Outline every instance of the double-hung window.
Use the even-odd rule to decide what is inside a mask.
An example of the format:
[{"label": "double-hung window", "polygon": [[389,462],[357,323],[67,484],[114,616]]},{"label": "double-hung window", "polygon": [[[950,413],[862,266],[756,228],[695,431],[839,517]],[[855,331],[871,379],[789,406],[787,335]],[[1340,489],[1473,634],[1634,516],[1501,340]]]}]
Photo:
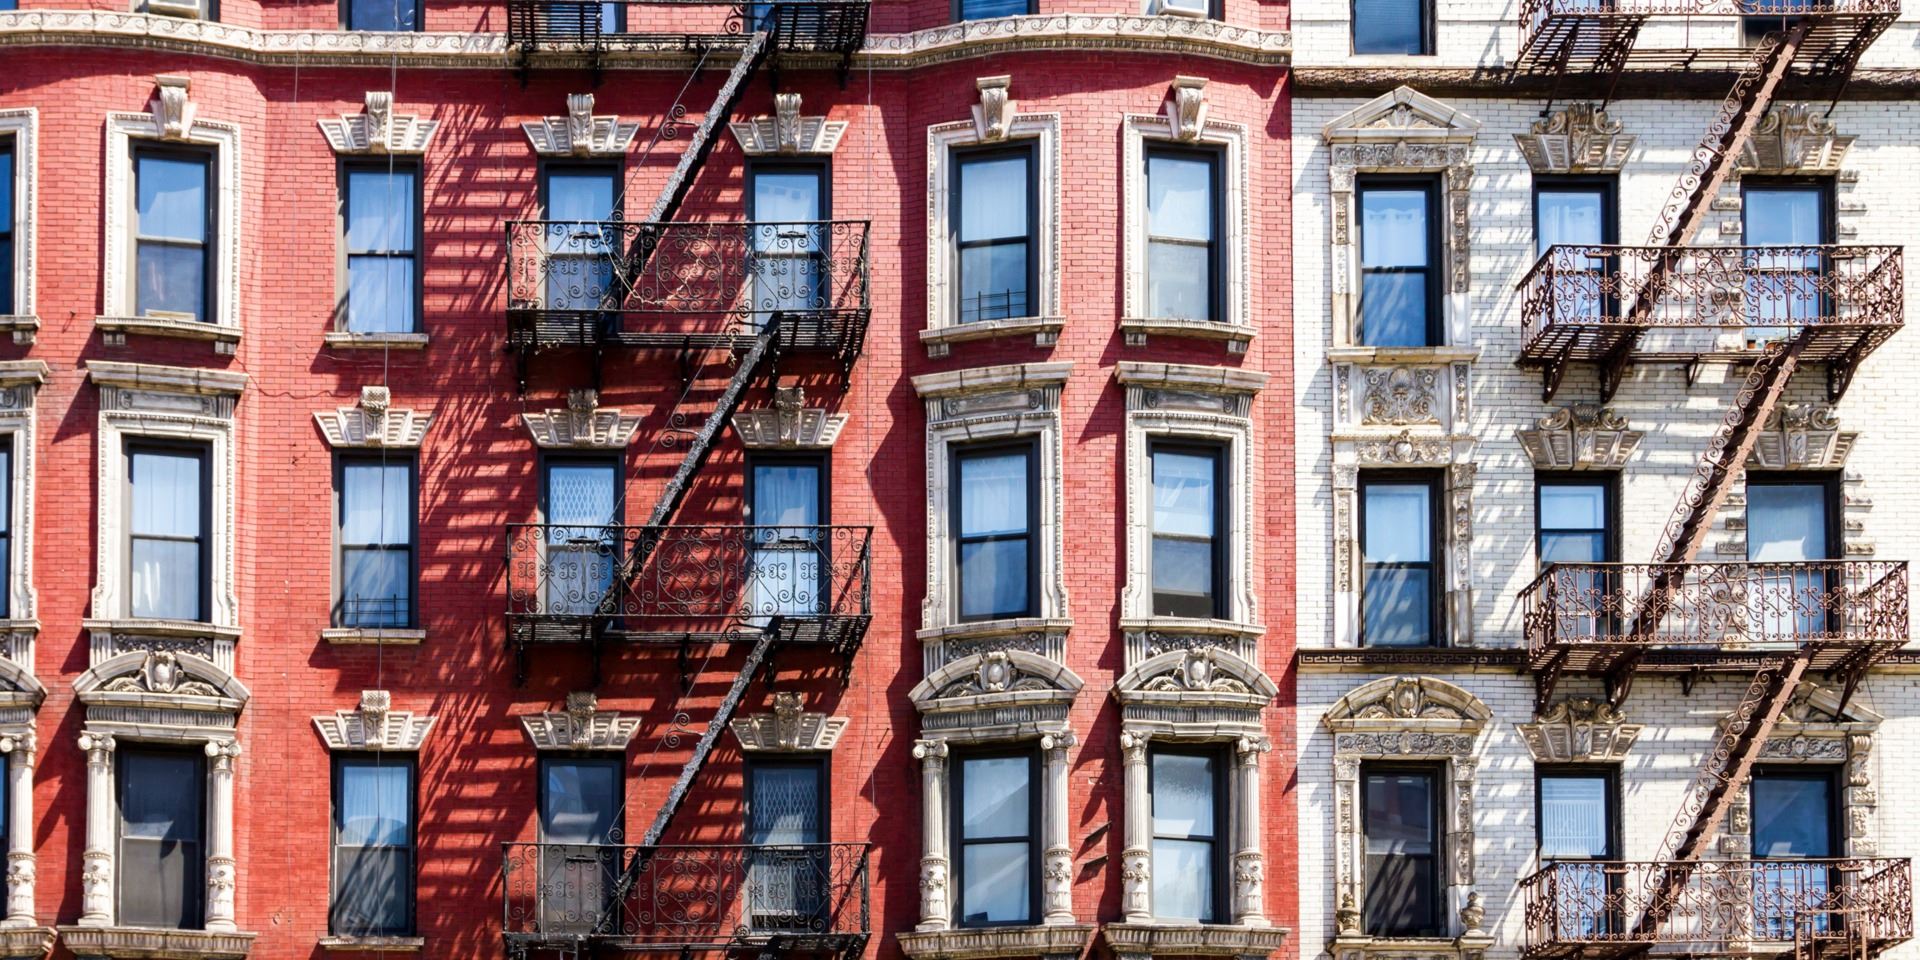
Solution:
[{"label": "double-hung window", "polygon": [[207,447],[197,445],[165,445],[140,443],[127,446],[128,514],[127,528],[132,617],[198,621],[207,620],[210,573],[210,496]]},{"label": "double-hung window", "polygon": [[603,931],[608,923],[619,924],[619,881],[625,861],[619,841],[625,804],[623,755],[615,754],[540,757],[539,765],[539,865],[540,927],[544,932],[588,934]]},{"label": "double-hung window", "polygon": [[1357,55],[1431,55],[1435,53],[1434,9],[1432,0],[1353,0],[1351,10],[1353,53]]},{"label": "double-hung window", "polygon": [[1031,316],[1038,286],[1034,226],[1037,221],[1036,156],[1031,143],[1009,147],[959,153],[950,190],[954,193],[952,232],[957,262],[957,315],[961,323]]},{"label": "double-hung window", "polygon": [[1566,635],[1594,635],[1608,631],[1614,611],[1612,592],[1617,579],[1610,570],[1597,566],[1615,561],[1615,524],[1614,486],[1608,474],[1543,474],[1536,479],[1537,551],[1542,568],[1555,563],[1572,565],[1554,571],[1552,586],[1557,630]]},{"label": "double-hung window", "polygon": [[960,756],[954,768],[956,783],[953,791],[959,802],[955,824],[959,898],[956,907],[958,923],[963,926],[1019,925],[1036,922],[1038,889],[1037,812],[1034,789],[1037,753],[1030,750]]},{"label": "double-hung window", "polygon": [[1815,933],[1827,933],[1842,922],[1842,899],[1835,894],[1838,870],[1831,860],[1841,848],[1841,832],[1837,809],[1838,778],[1835,766],[1786,766],[1756,769],[1751,781],[1753,888],[1751,902],[1756,939],[1793,940],[1803,923],[1810,923]]},{"label": "double-hung window", "polygon": [[1150,753],[1150,778],[1152,829],[1152,903],[1155,918],[1213,923],[1225,923],[1226,831],[1228,823],[1222,751],[1157,748]]},{"label": "double-hung window", "polygon": [[1162,617],[1225,618],[1224,449],[1211,445],[1155,443],[1150,452],[1153,490],[1152,570],[1154,615]]},{"label": "double-hung window", "polygon": [[1369,764],[1362,768],[1362,796],[1366,878],[1364,922],[1367,934],[1375,936],[1439,936],[1442,931],[1442,833],[1439,807],[1443,776],[1438,766]]},{"label": "double-hung window", "polygon": [[[11,137],[0,137],[0,315],[19,313],[18,297],[15,288],[15,241],[17,209],[21,202],[15,197],[16,183],[16,141]],[[0,10],[8,9],[9,0],[0,0]]]},{"label": "double-hung window", "polygon": [[346,293],[345,314],[347,330],[354,333],[417,333],[421,284],[419,265],[419,170],[411,164],[382,162],[348,165],[343,172],[345,222]]},{"label": "double-hung window", "polygon": [[1819,562],[1837,556],[1838,474],[1805,472],[1768,474],[1749,473],[1747,479],[1748,638],[1750,642],[1796,644],[1828,629],[1837,603],[1834,593],[1838,586],[1832,565]]},{"label": "double-hung window", "polygon": [[1555,246],[1576,248],[1562,251],[1554,267],[1551,309],[1556,320],[1571,322],[1595,322],[1610,314],[1618,299],[1613,289],[1616,256],[1597,248],[1618,243],[1614,177],[1543,177],[1534,179],[1534,210],[1537,253],[1544,256]]},{"label": "double-hung window", "polygon": [[203,750],[123,744],[117,751],[116,796],[118,814],[117,921],[121,926],[184,929],[198,929],[205,923],[202,907],[206,879],[205,812],[206,759]]},{"label": "double-hung window", "polygon": [[546,310],[596,311],[611,307],[615,260],[627,253],[619,247],[625,240],[624,230],[615,223],[620,217],[620,167],[615,163],[557,163],[544,165],[541,172],[541,201],[548,224],[544,240],[546,249]]},{"label": "double-hung window", "polygon": [[1439,478],[1431,474],[1400,472],[1361,476],[1360,483],[1362,558],[1362,641],[1369,646],[1436,646],[1440,638],[1438,609],[1442,592],[1440,564],[1436,563],[1438,522]]},{"label": "double-hung window", "polygon": [[1359,343],[1368,347],[1421,347],[1441,344],[1441,257],[1438,180],[1434,175],[1362,177],[1356,186],[1361,264]]},{"label": "double-hung window", "polygon": [[364,31],[416,31],[421,29],[420,16],[421,0],[342,0],[343,25],[347,30]]},{"label": "double-hung window", "polygon": [[1034,616],[1038,589],[1037,537],[1032,524],[1037,513],[1034,443],[960,450],[954,458],[952,479],[956,583],[959,614],[962,621]]},{"label": "double-hung window", "polygon": [[1832,181],[1824,179],[1768,179],[1755,177],[1742,179],[1742,225],[1747,277],[1743,292],[1748,327],[1746,337],[1750,345],[1784,337],[1791,326],[1812,323],[1831,312],[1831,298],[1826,294],[1827,253],[1821,246],[1833,243]]},{"label": "double-hung window", "polygon": [[1574,937],[1591,938],[1620,932],[1622,919],[1617,908],[1620,878],[1608,871],[1618,855],[1617,769],[1593,765],[1537,766],[1536,816],[1538,856],[1542,865],[1557,861],[1556,881],[1561,893],[1555,900],[1559,930]]},{"label": "double-hung window", "polygon": [[11,592],[8,585],[12,584],[14,532],[11,524],[15,492],[13,488],[13,444],[10,437],[0,440],[0,619],[11,617],[13,612],[10,606]]},{"label": "double-hung window", "polygon": [[213,319],[215,206],[212,197],[213,158],[210,152],[140,144],[133,149],[135,188],[134,233],[135,311],[136,315],[205,322]]},{"label": "double-hung window", "polygon": [[341,627],[404,628],[414,624],[415,550],[415,463],[411,457],[377,456],[341,457],[338,467],[338,571],[339,595],[335,623]]},{"label": "double-hung window", "polygon": [[1147,306],[1150,317],[1195,320],[1215,320],[1221,317],[1220,169],[1222,156],[1218,151],[1151,147],[1146,151],[1147,221]]},{"label": "double-hung window", "polygon": [[336,936],[408,936],[413,932],[415,892],[414,844],[415,766],[411,755],[338,755],[334,761],[332,897],[329,930]]},{"label": "double-hung window", "polygon": [[1027,15],[1035,12],[1033,0],[953,0],[953,14],[956,21],[974,20],[1010,16]]},{"label": "double-hung window", "polygon": [[836,278],[829,276],[829,178],[826,163],[818,161],[755,163],[749,166],[748,219],[752,222],[750,243],[753,317],[758,323],[775,311],[830,310],[834,305]]},{"label": "double-hung window", "polygon": [[753,541],[750,582],[745,606],[752,616],[812,616],[824,612],[832,588],[831,573],[835,568],[831,552],[835,546],[825,520],[828,492],[825,457],[805,454],[797,455],[755,455],[749,464],[747,497]]},{"label": "double-hung window", "polygon": [[624,544],[619,526],[623,518],[622,463],[617,457],[544,457],[541,507],[545,533],[543,544],[542,610],[550,614],[581,616],[595,615],[606,608],[608,592],[613,588],[615,567]]},{"label": "double-hung window", "polygon": [[753,932],[800,931],[824,928],[832,902],[834,866],[826,846],[829,804],[826,754],[798,754],[780,759],[754,757],[746,764],[747,840],[749,845],[748,926]]}]

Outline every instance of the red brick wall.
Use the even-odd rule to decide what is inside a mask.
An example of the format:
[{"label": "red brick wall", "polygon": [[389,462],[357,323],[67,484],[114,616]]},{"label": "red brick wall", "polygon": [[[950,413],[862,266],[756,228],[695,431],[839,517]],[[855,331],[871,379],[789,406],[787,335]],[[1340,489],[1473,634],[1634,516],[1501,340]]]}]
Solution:
[{"label": "red brick wall", "polygon": [[[242,718],[238,789],[239,925],[261,934],[254,956],[275,959],[314,955],[327,926],[328,756],[309,717],[353,706],[363,688],[393,690],[394,706],[439,718],[421,758],[419,924],[430,958],[498,955],[500,842],[534,839],[533,754],[514,717],[551,708],[589,681],[585,658],[566,651],[536,653],[530,682],[516,687],[504,639],[503,524],[535,519],[536,454],[518,414],[563,405],[565,388],[586,384],[586,365],[552,356],[536,361],[528,395],[516,396],[511,358],[503,352],[504,219],[532,215],[536,162],[519,123],[564,110],[564,95],[591,88],[585,72],[444,71],[274,68],[132,51],[26,49],[6,53],[0,107],[39,107],[39,343],[0,354],[46,360],[54,374],[41,393],[36,562],[42,622],[37,668],[47,687],[35,797],[42,922],[77,919],[85,791],[73,678],[88,666],[84,630],[93,575],[97,400],[82,367],[91,358],[227,368],[252,377],[238,412],[238,589],[244,626],[237,671],[254,695]],[[1075,911],[1085,919],[1117,919],[1121,789],[1113,683],[1124,667],[1116,607],[1122,576],[1121,394],[1111,375],[1121,359],[1237,364],[1272,375],[1257,403],[1256,523],[1265,669],[1282,683],[1265,788],[1268,914],[1288,926],[1296,910],[1291,656],[1294,637],[1288,112],[1284,71],[1175,57],[1025,53],[895,73],[784,77],[812,112],[852,121],[832,163],[834,215],[873,219],[873,325],[849,389],[808,392],[852,418],[834,451],[834,522],[873,525],[873,624],[844,690],[819,658],[795,652],[779,659],[778,685],[804,691],[808,708],[853,718],[834,755],[833,838],[872,840],[876,929],[909,930],[917,916],[919,777],[909,751],[919,725],[906,695],[922,674],[917,640],[925,539],[923,414],[910,375],[994,363],[1073,360],[1064,396],[1071,668],[1088,683],[1072,719],[1083,740],[1072,762],[1072,835],[1098,838],[1076,849]],[[146,108],[154,73],[188,73],[200,117],[241,126],[244,198],[240,302],[245,338],[232,358],[199,344],[135,337],[127,348],[106,348],[91,327],[100,306],[104,114]],[[929,361],[916,335],[924,325],[926,126],[966,118],[977,77],[1006,73],[1022,110],[1057,112],[1064,118],[1064,334],[1051,350],[1018,340],[955,345],[951,357]],[[1156,112],[1175,72],[1208,76],[1212,117],[1250,128],[1253,345],[1247,356],[1159,337],[1147,348],[1123,348],[1119,334],[1121,115]],[[425,645],[381,650],[328,646],[331,456],[311,413],[354,403],[362,385],[390,384],[395,405],[434,413],[420,461],[420,599]],[[441,121],[424,163],[427,351],[386,354],[326,348],[336,294],[336,161],[314,121],[358,110],[365,90],[395,90],[395,110]],[[630,755],[628,835],[643,832],[695,738],[666,746],[677,710],[702,726],[743,651],[719,651],[684,698],[673,653],[624,649],[607,657],[600,704],[645,718]],[[601,403],[644,415],[629,456],[628,519],[643,518],[679,453],[655,446],[680,385],[673,357],[616,355],[607,362]],[[628,210],[644,210],[686,138],[642,154],[683,73],[615,73],[600,79],[595,110],[644,122],[627,168]],[[723,840],[738,833],[740,755],[726,738],[668,839]],[[687,215],[738,216],[742,155],[725,137],[690,194]],[[739,517],[739,446],[730,435],[699,480],[682,516]],[[944,20],[946,0],[914,0],[875,19]],[[285,26],[329,26],[333,4],[290,5]],[[697,118],[725,73],[709,69],[688,97]],[[769,113],[768,85],[757,82],[742,112]],[[767,710],[764,684],[742,709]],[[708,385],[726,372],[712,357]],[[898,955],[884,934],[876,953]]]}]

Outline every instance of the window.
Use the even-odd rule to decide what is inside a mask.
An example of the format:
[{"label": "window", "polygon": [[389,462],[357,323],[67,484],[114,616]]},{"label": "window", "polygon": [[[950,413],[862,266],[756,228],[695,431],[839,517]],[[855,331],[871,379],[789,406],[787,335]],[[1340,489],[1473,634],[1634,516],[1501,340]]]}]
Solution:
[{"label": "window", "polygon": [[408,936],[414,929],[415,875],[414,860],[415,826],[414,760],[408,756],[346,755],[334,757],[332,893],[329,930],[335,936]]},{"label": "window", "polygon": [[548,527],[545,542],[544,610],[552,614],[586,615],[598,610],[612,585],[617,551],[621,548],[620,531],[615,528],[622,520],[621,464],[616,457],[551,457],[543,458],[542,515]]},{"label": "window", "polygon": [[211,200],[212,156],[205,152],[143,146],[134,148],[135,208],[135,314],[205,322],[212,319],[214,205]]},{"label": "window", "polygon": [[1201,320],[1213,320],[1221,318],[1220,195],[1220,152],[1151,148],[1146,153],[1147,217],[1147,305],[1150,317]]},{"label": "window", "polygon": [[548,257],[547,310],[598,310],[606,308],[612,291],[615,255],[621,232],[606,225],[621,218],[620,169],[617,164],[548,163],[541,166],[541,204],[548,222],[546,244]]},{"label": "window", "polygon": [[1610,571],[1592,566],[1616,560],[1614,489],[1611,476],[1571,475],[1541,475],[1536,482],[1537,556],[1542,568],[1555,563],[1587,565],[1574,569],[1557,571],[1553,582],[1557,598],[1554,607],[1563,634],[1593,636],[1606,631],[1613,621],[1612,588],[1615,578]]},{"label": "window", "polygon": [[1618,858],[1617,771],[1611,766],[1537,766],[1536,815],[1538,855],[1543,866],[1551,860],[1560,863],[1555,881],[1562,893],[1555,900],[1559,929],[1580,937],[1597,937],[1622,931],[1624,918],[1617,907],[1622,878],[1606,864]]},{"label": "window", "polygon": [[1038,571],[1037,544],[1031,521],[1037,512],[1034,472],[1036,450],[1032,443],[957,451],[953,461],[954,517],[957,602],[961,621],[1034,616]]},{"label": "window", "polygon": [[1360,484],[1362,556],[1363,562],[1361,642],[1370,646],[1427,646],[1439,643],[1438,613],[1441,590],[1440,568],[1434,561],[1437,550],[1439,479],[1433,475],[1399,473],[1361,477]]},{"label": "window", "polygon": [[1019,925],[1034,922],[1037,915],[1037,811],[1033,790],[1037,753],[1025,749],[1019,752],[962,756],[955,767],[954,795],[959,801],[955,842],[958,866],[958,923],[963,926]]},{"label": "window", "polygon": [[381,162],[373,164],[351,164],[344,169],[346,288],[346,330],[355,333],[417,333],[421,290],[419,263],[418,169],[410,164]]},{"label": "window", "polygon": [[542,756],[539,763],[539,807],[541,931],[555,933],[592,933],[610,910],[619,909],[615,898],[623,863],[619,843],[624,807],[624,757],[618,754],[597,756]]},{"label": "window", "polygon": [[1830,766],[1760,768],[1751,779],[1751,854],[1756,860],[1752,903],[1756,933],[1762,939],[1792,940],[1803,915],[1821,932],[1840,922],[1837,914],[1812,912],[1834,906],[1837,872],[1831,863],[1784,863],[1767,861],[1819,860],[1834,857],[1840,849],[1840,827],[1836,811],[1836,770]]},{"label": "window", "polygon": [[958,21],[973,20],[1009,16],[1027,15],[1035,13],[1032,0],[954,0],[954,19]]},{"label": "window", "polygon": [[1150,755],[1150,777],[1152,829],[1152,901],[1155,918],[1218,923],[1228,922],[1224,905],[1228,888],[1224,832],[1229,822],[1225,803],[1224,760],[1220,751],[1154,749]]},{"label": "window", "polygon": [[748,219],[753,222],[751,242],[754,316],[757,322],[774,310],[829,310],[834,304],[836,278],[827,276],[829,232],[829,181],[825,162],[752,163],[748,169]]},{"label": "window", "polygon": [[193,19],[218,20],[219,12],[218,0],[142,0],[137,7],[137,12],[159,15],[181,17]]},{"label": "window", "polygon": [[421,29],[419,0],[343,0],[343,25],[347,30],[366,31],[416,31]]},{"label": "window", "polygon": [[1417,55],[1435,54],[1433,5],[1429,0],[1352,0],[1352,44],[1354,54]]},{"label": "window", "polygon": [[11,591],[10,586],[13,576],[13,532],[11,524],[14,497],[13,482],[13,448],[11,436],[0,440],[0,620],[10,617],[14,614],[10,607]]},{"label": "window", "polygon": [[[1534,212],[1537,253],[1543,256],[1556,245],[1590,248],[1618,244],[1614,177],[1534,177]],[[1557,263],[1554,307],[1556,314],[1580,319],[1611,315],[1614,302],[1608,279],[1615,269],[1613,257],[1588,255],[1567,251]]]},{"label": "window", "polygon": [[750,462],[747,481],[748,522],[755,527],[747,610],[756,616],[821,614],[831,586],[829,578],[834,565],[827,553],[834,547],[830,531],[824,529],[828,492],[825,458],[813,455],[783,456],[755,455]]},{"label": "window", "polygon": [[1436,767],[1368,765],[1362,771],[1363,832],[1365,848],[1365,932],[1375,936],[1441,936],[1441,840],[1439,798],[1442,772]]},{"label": "window", "polygon": [[118,922],[121,926],[196,929],[203,925],[202,899],[206,881],[204,835],[205,755],[201,749],[175,749],[123,744],[116,752],[118,768],[116,777],[119,838],[116,875],[118,879]]},{"label": "window", "polygon": [[1838,475],[1829,473],[1770,474],[1750,473],[1747,478],[1747,559],[1753,565],[1748,572],[1749,638],[1756,641],[1790,642],[1827,629],[1835,571],[1828,565],[1813,562],[1837,556]]},{"label": "window", "polygon": [[825,759],[764,760],[755,758],[746,763],[747,809],[747,841],[751,848],[748,881],[750,930],[767,931],[820,929],[830,904],[834,878],[827,848],[826,811],[830,810]]},{"label": "window", "polygon": [[952,231],[957,261],[959,322],[1026,317],[1033,314],[1030,296],[1038,286],[1033,225],[1038,219],[1034,171],[1035,153],[1030,145],[958,154],[951,189],[954,194]]},{"label": "window", "polygon": [[1156,616],[1219,618],[1225,617],[1226,581],[1222,535],[1226,528],[1224,513],[1224,451],[1216,446],[1154,444],[1150,454],[1153,489],[1153,530],[1152,551],[1153,611]]},{"label": "window", "polygon": [[1441,258],[1437,179],[1430,176],[1407,177],[1364,177],[1357,183],[1361,256],[1360,323],[1359,342],[1366,346],[1393,347],[1437,346],[1441,341],[1441,291],[1437,266]]},{"label": "window", "polygon": [[129,490],[128,525],[132,617],[196,621],[207,620],[209,576],[209,489],[207,481],[208,454],[205,446],[129,444],[126,454]]},{"label": "window", "polygon": [[[0,315],[19,313],[15,290],[15,255],[16,207],[18,202],[14,195],[16,170],[15,141],[12,137],[0,138]],[[0,10],[10,9],[10,0],[0,0]]]},{"label": "window", "polygon": [[415,464],[411,458],[370,457],[340,458],[337,475],[338,604],[334,621],[341,627],[408,627],[414,625],[415,557],[413,544],[415,521]]},{"label": "window", "polygon": [[1752,345],[1786,336],[1786,325],[1813,322],[1831,312],[1820,280],[1826,269],[1826,252],[1813,248],[1833,243],[1831,180],[1751,178],[1741,179],[1743,244],[1749,248],[1746,254],[1747,279],[1744,296],[1748,320],[1747,341]]}]

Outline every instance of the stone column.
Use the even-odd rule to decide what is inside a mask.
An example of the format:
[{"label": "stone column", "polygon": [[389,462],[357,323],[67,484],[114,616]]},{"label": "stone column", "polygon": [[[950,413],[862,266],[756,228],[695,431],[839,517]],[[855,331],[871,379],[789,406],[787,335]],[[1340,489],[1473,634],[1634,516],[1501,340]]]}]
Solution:
[{"label": "stone column", "polygon": [[951,911],[948,892],[949,863],[946,845],[948,816],[946,767],[948,748],[944,740],[920,740],[913,747],[913,756],[921,761],[923,806],[923,853],[920,866],[921,919],[915,928],[920,931],[946,930],[950,925]]},{"label": "stone column", "polygon": [[1268,921],[1264,914],[1264,863],[1260,840],[1260,806],[1261,756],[1271,750],[1271,743],[1265,736],[1241,737],[1235,745],[1237,762],[1238,795],[1235,799],[1237,848],[1234,859],[1233,915],[1235,923],[1248,926],[1266,926]]},{"label": "stone column", "polygon": [[1151,923],[1153,918],[1151,900],[1151,814],[1147,759],[1148,737],[1144,734],[1122,732],[1120,740],[1123,751],[1124,779],[1124,819],[1122,863],[1122,909],[1126,923]]},{"label": "stone column", "polygon": [[14,927],[36,926],[35,893],[36,862],[33,847],[33,815],[32,793],[37,744],[35,734],[30,731],[17,736],[0,738],[0,751],[7,755],[8,796],[11,800],[7,825],[9,840],[6,875],[6,915],[0,926]]},{"label": "stone column", "polygon": [[233,797],[235,764],[242,747],[235,741],[208,741],[204,751],[209,758],[208,787],[207,899],[205,913],[205,928],[210,931],[237,931],[235,919],[235,892],[237,872],[233,849]]},{"label": "stone column", "polygon": [[114,869],[113,848],[115,835],[113,757],[115,738],[108,734],[82,733],[78,745],[87,755],[87,778],[85,844],[83,859],[81,915],[77,924],[84,926],[112,926],[114,922]]},{"label": "stone column", "polygon": [[1072,897],[1072,851],[1069,836],[1069,750],[1078,744],[1077,736],[1071,729],[1042,736],[1041,744],[1045,759],[1045,777],[1042,814],[1042,838],[1044,850],[1043,881],[1043,922],[1047,924],[1074,924]]}]

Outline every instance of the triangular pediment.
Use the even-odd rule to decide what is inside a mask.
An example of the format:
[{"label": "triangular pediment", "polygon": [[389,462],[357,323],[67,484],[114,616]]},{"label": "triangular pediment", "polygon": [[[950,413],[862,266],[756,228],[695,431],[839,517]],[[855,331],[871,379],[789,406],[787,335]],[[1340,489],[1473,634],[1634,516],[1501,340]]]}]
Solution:
[{"label": "triangular pediment", "polygon": [[1381,140],[1459,142],[1471,141],[1481,127],[1480,122],[1457,108],[1403,85],[1369,101],[1330,121],[1323,128],[1323,137],[1330,142],[1363,142]]}]

